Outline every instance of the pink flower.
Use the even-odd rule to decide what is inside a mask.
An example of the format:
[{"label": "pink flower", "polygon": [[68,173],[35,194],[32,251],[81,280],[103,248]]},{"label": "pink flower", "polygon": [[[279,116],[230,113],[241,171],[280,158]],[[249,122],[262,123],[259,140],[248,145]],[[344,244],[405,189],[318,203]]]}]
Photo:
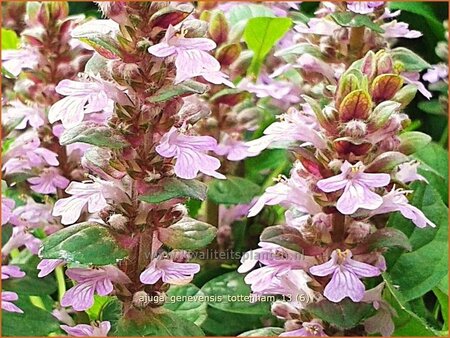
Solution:
[{"label": "pink flower", "polygon": [[420,80],[420,74],[416,72],[403,72],[401,74],[406,83],[416,86],[419,91],[425,98],[430,99],[431,99],[432,95],[433,94],[429,91],[427,89],[424,85]]},{"label": "pink flower", "polygon": [[256,156],[258,153],[253,153],[249,151],[249,147],[242,141],[234,139],[231,135],[225,134],[220,144],[218,144],[214,150],[215,153],[221,156],[226,156],[227,159],[231,161],[240,161],[248,157]]},{"label": "pink flower", "polygon": [[2,54],[2,67],[11,74],[15,77],[17,77],[23,69],[34,69],[38,64],[38,54],[33,51],[34,50],[27,48],[22,49],[14,50],[3,50],[1,54]]},{"label": "pink flower", "polygon": [[1,294],[1,305],[2,309],[9,312],[24,313],[21,309],[11,302],[19,300],[18,299],[18,295],[14,292],[6,291],[2,291]]},{"label": "pink flower", "polygon": [[49,122],[53,123],[60,120],[66,129],[76,126],[82,122],[85,114],[99,112],[110,107],[112,101],[125,105],[131,103],[126,95],[111,83],[98,79],[94,78],[92,82],[81,82],[69,80],[62,80],[55,88],[56,92],[66,97],[55,103],[50,109],[48,115]]},{"label": "pink flower", "polygon": [[305,34],[314,34],[319,35],[332,36],[337,29],[338,31],[341,27],[331,19],[316,18],[312,18],[308,21],[308,25],[303,24],[301,23],[297,24],[294,28],[297,32]]},{"label": "pink flower", "polygon": [[2,196],[1,201],[2,204],[1,209],[1,213],[2,225],[8,223],[13,215],[13,210],[15,205],[15,201],[13,199],[7,198]]},{"label": "pink flower", "polygon": [[159,57],[167,57],[172,55],[176,55],[175,64],[177,71],[175,83],[179,83],[187,79],[198,76],[202,76],[206,81],[217,84],[225,84],[233,88],[235,86],[227,79],[227,75],[220,71],[220,63],[212,56],[208,52],[216,47],[215,41],[205,38],[186,38],[182,35],[177,35],[174,28],[171,24],[167,30],[164,39],[159,43],[148,48],[148,52],[153,55]]},{"label": "pink flower", "polygon": [[422,78],[427,81],[431,83],[435,83],[441,80],[447,80],[448,76],[448,66],[445,64],[438,64],[433,66],[433,68],[427,70],[427,71],[423,76]]},{"label": "pink flower", "polygon": [[366,331],[370,334],[380,333],[385,337],[390,337],[394,331],[395,327],[392,317],[397,315],[395,309],[388,304],[382,297],[382,293],[385,283],[383,282],[377,286],[365,292],[362,302],[371,303],[377,311],[375,315],[369,318],[364,321],[364,327]]},{"label": "pink flower", "polygon": [[355,13],[362,14],[367,14],[375,12],[375,8],[385,5],[383,1],[349,1],[351,2],[347,2],[347,8],[351,11]]},{"label": "pink flower", "polygon": [[188,284],[193,278],[195,273],[200,272],[200,265],[195,263],[179,263],[169,259],[157,257],[153,259],[146,269],[140,274],[140,281],[145,284],[154,284],[161,279],[165,283],[176,285],[181,285]]},{"label": "pink flower", "polygon": [[28,123],[32,128],[36,129],[43,125],[44,125],[43,113],[35,106],[29,106],[24,104],[18,100],[13,101],[9,102],[9,106],[4,110],[4,115],[3,117],[5,122],[8,120],[22,119],[20,123],[14,129],[25,129]]},{"label": "pink flower", "polygon": [[335,70],[327,63],[309,54],[302,54],[297,60],[294,66],[295,68],[299,68],[309,73],[317,73],[322,75],[330,81],[330,82],[335,83],[336,81],[336,77]]},{"label": "pink flower", "polygon": [[72,196],[66,198],[60,199],[55,203],[53,211],[53,216],[62,216],[61,223],[65,225],[72,224],[76,222],[80,215],[84,206],[87,205],[87,209],[89,213],[96,213],[103,209],[107,204],[106,198],[124,198],[124,192],[113,182],[109,182],[97,179],[93,182],[71,182],[65,191]]},{"label": "pink flower", "polygon": [[21,271],[19,267],[18,266],[10,265],[3,265],[1,268],[1,278],[2,280],[12,278],[21,278],[25,276],[26,275],[25,272]]},{"label": "pink flower", "polygon": [[285,333],[280,334],[280,337],[297,337],[302,336],[306,337],[319,336],[327,336],[324,332],[323,326],[317,321],[314,320],[310,322],[303,322],[302,324],[302,328],[296,330],[284,332]]},{"label": "pink flower", "polygon": [[395,176],[400,181],[404,183],[407,183],[412,182],[417,180],[422,181],[428,183],[428,182],[425,177],[421,176],[423,175],[418,174],[417,170],[420,164],[420,163],[416,161],[411,161],[413,162],[404,163],[399,165],[398,168],[399,169]]},{"label": "pink flower", "polygon": [[249,147],[249,151],[253,153],[258,153],[272,145],[276,145],[279,147],[286,148],[288,144],[297,141],[304,143],[310,143],[319,149],[323,149],[327,146],[324,138],[320,135],[318,127],[314,116],[310,115],[306,111],[301,112],[295,109],[291,109],[285,114],[281,115],[280,122],[273,122],[264,132],[264,136],[258,139],[250,141],[246,143]]},{"label": "pink flower", "polygon": [[[292,98],[287,96],[290,94],[294,87],[291,83],[284,81],[275,80],[270,76],[264,75],[260,75],[257,82],[253,83],[245,77],[239,84],[238,87],[241,89],[255,94],[258,98],[271,97],[278,100],[282,100],[287,98],[291,99]],[[298,98],[293,102],[298,102]]]},{"label": "pink flower", "polygon": [[39,250],[41,244],[41,240],[35,237],[30,233],[26,230],[25,226],[14,226],[13,229],[12,234],[7,243],[3,246],[1,251],[3,255],[8,255],[13,249],[18,248],[24,245],[32,254],[37,254]]},{"label": "pink flower", "polygon": [[37,203],[30,197],[25,205],[20,206],[15,209],[13,213],[15,217],[21,221],[25,222],[27,227],[32,228],[40,227],[43,224],[49,224],[54,220],[51,214],[52,206],[48,204]]},{"label": "pink flower", "polygon": [[89,336],[96,337],[106,337],[111,328],[111,325],[109,321],[104,321],[91,325],[83,324],[79,324],[75,326],[71,327],[66,325],[61,325],[60,327],[71,336],[78,337],[85,337]]},{"label": "pink flower", "polygon": [[382,203],[383,199],[377,194],[372,191],[370,188],[383,187],[390,183],[390,175],[382,173],[363,173],[363,166],[359,163],[353,166],[347,160],[341,167],[341,174],[317,181],[318,188],[327,193],[345,189],[337,202],[336,207],[342,214],[352,214],[359,208],[363,208],[371,210],[377,209]]},{"label": "pink flower", "polygon": [[291,177],[288,179],[282,179],[275,185],[267,188],[263,195],[262,195],[252,207],[249,212],[248,217],[252,217],[258,214],[263,209],[264,205],[275,205],[279,204],[286,208],[293,207],[298,209],[299,211],[310,214],[315,214],[321,211],[321,207],[314,201],[309,189],[309,184],[306,179],[305,179],[298,174],[300,164],[298,162],[291,171]]},{"label": "pink flower", "polygon": [[37,269],[40,270],[38,277],[42,278],[48,275],[52,272],[59,266],[63,265],[65,263],[64,260],[60,259],[42,259],[40,263],[37,265]]},{"label": "pink flower", "polygon": [[414,224],[420,228],[424,228],[429,224],[432,228],[437,226],[425,216],[423,212],[414,206],[409,204],[405,194],[412,191],[406,191],[399,189],[398,190],[392,189],[391,191],[382,197],[382,204],[376,209],[371,212],[371,215],[383,214],[398,211],[406,218],[411,220]]},{"label": "pink flower", "polygon": [[36,192],[43,194],[56,194],[58,188],[62,189],[66,188],[70,181],[63,176],[59,174],[59,170],[56,168],[45,168],[40,174],[40,176],[27,179],[27,180],[31,185],[31,189]]},{"label": "pink flower", "polygon": [[418,31],[414,30],[409,30],[409,25],[406,23],[400,22],[396,22],[398,21],[394,20],[380,26],[384,31],[383,35],[385,39],[394,38],[407,38],[411,39],[414,38],[418,38],[422,36],[422,33]]},{"label": "pink flower", "polygon": [[169,158],[174,157],[176,161],[174,168],[175,173],[178,177],[186,179],[192,179],[196,177],[199,171],[207,175],[221,179],[225,179],[225,176],[216,171],[220,166],[220,160],[206,154],[207,151],[216,149],[217,141],[213,138],[209,136],[190,136],[181,134],[174,126],[170,131],[165,134],[160,141],[160,144],[156,147],[156,151],[163,157]]},{"label": "pink flower", "polygon": [[332,252],[330,260],[323,264],[311,267],[309,271],[312,274],[318,276],[324,276],[333,275],[330,281],[326,286],[324,290],[324,296],[334,302],[339,302],[346,297],[350,297],[355,302],[361,301],[364,295],[365,287],[359,278],[366,277],[372,277],[380,275],[381,271],[377,267],[351,259],[352,255],[351,251],[347,249],[343,252],[338,249]]},{"label": "pink flower", "polygon": [[64,295],[61,301],[61,306],[72,306],[75,311],[84,311],[88,309],[93,305],[95,292],[104,297],[113,291],[113,283],[121,283],[125,284],[131,282],[125,274],[115,266],[109,265],[94,269],[88,268],[75,268],[66,270],[66,275],[72,279],[78,282],[78,284],[67,291]]}]

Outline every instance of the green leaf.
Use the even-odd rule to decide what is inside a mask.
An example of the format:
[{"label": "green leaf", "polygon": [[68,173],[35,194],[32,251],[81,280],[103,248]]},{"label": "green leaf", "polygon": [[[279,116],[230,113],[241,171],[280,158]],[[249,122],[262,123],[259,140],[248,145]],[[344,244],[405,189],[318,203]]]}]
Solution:
[{"label": "green leaf", "polygon": [[118,59],[122,57],[122,53],[119,45],[115,39],[108,35],[101,35],[97,36],[79,38],[79,40],[87,44],[93,48],[97,52],[102,56],[108,59]]},{"label": "green leaf", "polygon": [[403,66],[405,71],[412,72],[419,72],[425,69],[431,68],[431,65],[419,56],[410,50],[406,48],[402,47],[397,47],[391,51],[391,55],[394,61],[399,61]]},{"label": "green leaf", "polygon": [[163,87],[147,99],[148,102],[153,103],[158,103],[173,99],[177,97],[189,95],[194,94],[202,94],[206,92],[208,88],[208,86],[204,84],[194,81],[190,80],[186,80],[179,84],[167,87]]},{"label": "green leaf", "polygon": [[218,204],[240,204],[249,203],[255,196],[259,194],[260,190],[260,186],[244,178],[231,176],[227,176],[227,180],[212,180],[209,186],[208,193],[208,198],[212,201]]},{"label": "green leaf", "polygon": [[159,203],[175,198],[183,197],[192,198],[199,200],[205,200],[206,196],[207,186],[203,183],[194,179],[193,180],[189,180],[177,178],[167,178],[162,180],[156,185],[154,187],[150,186],[150,191],[143,196],[139,196],[139,200],[149,203]]},{"label": "green leaf", "polygon": [[296,228],[291,226],[285,225],[278,225],[265,228],[261,234],[260,241],[265,242],[274,243],[294,251],[301,253],[305,255],[312,256],[319,255],[323,253],[324,249],[308,242],[304,238],[300,231]]},{"label": "green leaf", "polygon": [[265,328],[256,329],[244,332],[237,336],[243,337],[247,337],[245,336],[252,337],[273,336],[278,336],[285,331],[283,330],[285,329],[278,327],[263,327]]},{"label": "green leaf", "polygon": [[445,116],[447,112],[444,108],[444,105],[437,99],[432,99],[434,100],[427,101],[423,101],[418,103],[418,108],[429,114],[444,116]]},{"label": "green leaf", "polygon": [[422,17],[426,20],[426,25],[429,25],[432,29],[432,31],[436,36],[439,40],[444,40],[444,28],[441,21],[436,18],[432,9],[429,4],[422,2],[389,2],[389,8],[394,11],[395,10],[401,10],[407,12],[413,13]]},{"label": "green leaf", "polygon": [[384,296],[386,299],[393,307],[396,311],[397,315],[392,318],[394,320],[395,330],[392,336],[399,336],[403,337],[408,336],[439,336],[438,332],[431,327],[425,320],[410,310],[411,309],[401,293],[391,280],[387,274],[383,274],[383,278],[386,283],[385,292]]},{"label": "green leaf", "polygon": [[446,150],[436,143],[431,143],[413,155],[421,162],[419,169],[419,173],[425,177],[429,182],[439,193],[443,201],[447,204],[448,198],[448,155]]},{"label": "green leaf", "polygon": [[226,13],[227,18],[230,24],[230,26],[234,26],[241,23],[242,21],[247,22],[249,19],[259,17],[275,17],[274,13],[267,6],[260,4],[243,4],[234,6],[228,11]]},{"label": "green leaf", "polygon": [[101,309],[99,320],[102,321],[109,321],[111,324],[111,332],[112,332],[116,331],[117,325],[118,322],[122,315],[122,304],[124,304],[115,297],[108,297],[109,301],[104,304]]},{"label": "green leaf", "polygon": [[199,326],[207,319],[207,303],[201,298],[205,296],[199,288],[192,284],[188,284],[186,285],[175,285],[171,286],[167,293],[168,300],[166,302],[164,306],[180,317],[185,319]]},{"label": "green leaf", "polygon": [[382,33],[385,31],[381,27],[372,21],[372,19],[365,15],[359,14],[354,15],[353,13],[349,12],[342,12],[338,13],[334,13],[330,15],[336,23],[341,26],[346,27],[367,27],[375,32]]},{"label": "green leaf", "polygon": [[212,96],[209,100],[210,102],[219,105],[217,104],[222,104],[230,106],[234,106],[238,104],[251,96],[247,91],[244,91],[237,88],[226,88],[219,91]]},{"label": "green leaf", "polygon": [[3,28],[1,28],[1,50],[13,50],[18,49],[20,42],[20,41],[15,31],[9,29]]},{"label": "green leaf", "polygon": [[202,328],[208,336],[234,336],[246,331],[260,328],[265,325],[273,326],[279,324],[273,315],[270,314],[265,316],[257,315],[250,315],[238,313],[227,312],[208,306],[207,311],[208,316],[206,320],[202,325]]},{"label": "green leaf", "polygon": [[194,250],[203,248],[209,244],[215,238],[217,230],[214,226],[188,217],[185,217],[176,223],[166,228],[158,228],[159,240],[166,245],[175,249]]},{"label": "green leaf", "polygon": [[200,328],[191,322],[180,317],[171,311],[165,309],[163,310],[159,309],[159,312],[143,313],[141,321],[127,320],[123,318],[119,320],[116,333],[117,336],[204,336],[204,334]]},{"label": "green leaf", "polygon": [[431,142],[431,137],[428,135],[421,132],[415,131],[407,131],[399,135],[400,144],[398,150],[406,155],[410,155],[420,150],[426,146]]},{"label": "green leaf", "polygon": [[342,329],[349,329],[354,327],[373,314],[374,310],[372,304],[368,303],[355,303],[347,298],[338,303],[336,303],[326,300],[326,299],[316,303],[309,304],[306,309],[315,316],[329,323]]},{"label": "green leaf", "polygon": [[53,234],[43,240],[41,250],[39,254],[41,258],[52,259],[62,259],[69,263],[73,263],[102,266],[103,265],[115,264],[127,256],[127,251],[121,248],[111,234],[108,229],[97,223],[91,222],[85,222],[64,228]]},{"label": "green leaf", "polygon": [[289,18],[278,18],[260,17],[258,18],[253,18],[249,20],[245,29],[243,37],[248,46],[254,53],[251,65],[250,64],[249,73],[258,76],[262,64],[266,56],[274,46],[286,33],[292,25],[292,20]]},{"label": "green leaf", "polygon": [[432,289],[437,298],[441,308],[441,311],[444,322],[444,329],[448,329],[448,320],[449,316],[448,309],[448,295],[440,290],[440,289],[436,287],[436,288]]},{"label": "green leaf", "polygon": [[382,228],[384,229],[379,229],[368,237],[363,244],[367,244],[370,251],[382,248],[390,248],[397,247],[409,251],[413,250],[408,238],[403,232],[397,229],[393,228]]},{"label": "green leaf", "polygon": [[43,278],[39,278],[38,275],[37,264],[41,261],[35,256],[28,257],[28,262],[20,264],[12,263],[17,266],[27,274],[21,278],[13,278],[2,281],[2,286],[3,290],[12,291],[18,293],[22,295],[37,295],[35,296],[51,294],[57,290],[57,286],[54,277],[50,275]]},{"label": "green leaf", "polygon": [[249,286],[244,281],[244,275],[234,271],[219,276],[207,282],[201,289],[205,295],[215,297],[217,301],[209,301],[208,304],[213,307],[222,311],[235,313],[257,315],[263,315],[270,314],[270,302],[265,302],[259,301],[251,303],[250,299],[251,291]]},{"label": "green leaf", "polygon": [[389,277],[393,284],[397,286],[402,293],[406,301],[420,297],[435,287],[447,273],[448,267],[447,257],[448,245],[448,235],[447,231],[448,223],[448,210],[442,201],[439,195],[433,187],[429,185],[415,183],[411,186],[415,191],[411,204],[422,210],[429,219],[436,224],[436,228],[429,227],[425,228],[418,228],[410,221],[406,219],[398,213],[391,216],[388,223],[388,226],[398,229],[405,233],[409,240],[412,246],[412,252],[400,252],[396,249],[393,249],[385,255],[387,261],[388,273]]},{"label": "green leaf", "polygon": [[60,138],[60,145],[69,145],[78,142],[90,144],[111,149],[121,149],[128,146],[128,142],[120,135],[116,134],[114,130],[106,126],[100,125],[93,122],[82,122],[82,123],[65,131]]},{"label": "green leaf", "polygon": [[2,336],[47,336],[51,333],[60,331],[59,325],[60,325],[59,321],[49,312],[33,305],[30,300],[26,295],[19,295],[19,299],[13,303],[25,312],[22,314],[9,312],[2,310]]}]

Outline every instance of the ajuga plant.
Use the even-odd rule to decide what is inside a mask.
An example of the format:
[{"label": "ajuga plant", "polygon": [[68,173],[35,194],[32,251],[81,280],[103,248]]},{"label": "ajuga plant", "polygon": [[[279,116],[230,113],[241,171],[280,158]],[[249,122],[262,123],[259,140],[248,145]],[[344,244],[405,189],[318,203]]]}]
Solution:
[{"label": "ajuga plant", "polygon": [[[54,2],[5,3],[3,7],[2,50],[2,332],[7,336],[51,335],[90,336],[199,336],[203,335],[282,336],[442,335],[447,329],[446,273],[447,177],[444,151],[405,114],[415,107],[420,95],[428,100],[433,96],[419,79],[432,83],[428,89],[440,91],[439,105],[444,108],[448,96],[446,64],[431,66],[418,53],[401,46],[403,41],[421,41],[422,33],[400,21],[400,7],[383,2],[257,3],[229,2],[114,2],[95,2],[96,18],[68,14],[74,3]],[[432,8],[419,5],[410,11],[430,20]],[[446,63],[448,59],[441,42],[435,51]]]}]

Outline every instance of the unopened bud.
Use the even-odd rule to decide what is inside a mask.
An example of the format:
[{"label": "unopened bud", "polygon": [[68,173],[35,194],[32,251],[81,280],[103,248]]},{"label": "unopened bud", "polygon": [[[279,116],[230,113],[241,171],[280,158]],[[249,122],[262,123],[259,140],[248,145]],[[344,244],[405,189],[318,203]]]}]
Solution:
[{"label": "unopened bud", "polygon": [[383,74],[392,74],[394,71],[394,63],[392,57],[387,53],[383,50],[381,50],[376,54],[377,62],[377,73],[378,75]]},{"label": "unopened bud", "polygon": [[280,301],[277,301],[272,304],[271,309],[272,314],[281,319],[283,319],[287,320],[292,319],[292,314],[298,314],[298,313],[297,309],[288,303]]},{"label": "unopened bud", "polygon": [[357,243],[361,241],[370,234],[371,225],[369,223],[361,222],[352,222],[348,228],[348,235],[347,240],[351,243]]},{"label": "unopened bud", "polygon": [[286,331],[293,331],[302,328],[302,323],[298,320],[290,320],[286,321],[284,326]]},{"label": "unopened bud", "polygon": [[238,43],[232,43],[234,44],[229,44],[221,46],[217,51],[216,56],[217,60],[219,61],[222,66],[226,66],[230,65],[235,61],[237,60],[242,50],[241,45]]},{"label": "unopened bud", "polygon": [[108,220],[108,223],[113,229],[118,230],[125,230],[126,228],[126,226],[129,220],[127,217],[121,214],[114,214],[110,216]]},{"label": "unopened bud", "polygon": [[174,250],[169,253],[170,260],[171,258],[172,260],[173,261],[179,263],[184,263],[188,262],[190,258],[190,254],[187,251],[183,250]]},{"label": "unopened bud", "polygon": [[132,304],[135,308],[140,309],[144,309],[148,306],[149,306],[151,300],[149,294],[142,290],[133,294]]},{"label": "unopened bud", "polygon": [[185,37],[190,38],[204,37],[206,34],[208,30],[208,23],[202,20],[192,19],[186,21],[182,23],[182,29],[185,33]]},{"label": "unopened bud", "polygon": [[214,12],[210,20],[209,29],[209,33],[212,39],[213,40],[219,45],[227,41],[228,38],[229,28],[227,20],[224,14],[220,11],[215,11],[217,12]]},{"label": "unopened bud", "polygon": [[150,301],[149,306],[152,307],[159,307],[164,305],[167,299],[167,296],[165,292],[155,291],[150,295]]},{"label": "unopened bud", "polygon": [[366,123],[360,120],[352,120],[345,124],[344,131],[345,135],[354,138],[360,138],[366,135],[367,130],[367,126]]}]

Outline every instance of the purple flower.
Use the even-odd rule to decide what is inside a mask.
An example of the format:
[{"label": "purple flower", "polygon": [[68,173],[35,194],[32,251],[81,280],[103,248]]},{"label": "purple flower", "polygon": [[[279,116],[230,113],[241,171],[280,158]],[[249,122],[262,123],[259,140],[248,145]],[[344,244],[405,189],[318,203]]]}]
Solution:
[{"label": "purple flower", "polygon": [[93,182],[71,182],[67,189],[65,191],[73,196],[61,199],[60,199],[55,203],[53,211],[53,216],[62,216],[61,223],[65,225],[72,224],[76,222],[80,215],[84,206],[87,205],[87,209],[89,213],[96,213],[103,209],[107,204],[106,198],[124,199],[124,192],[113,182],[109,182],[97,179]]},{"label": "purple flower", "polygon": [[31,189],[36,192],[43,194],[56,194],[58,188],[62,189],[66,188],[70,181],[63,176],[59,174],[59,170],[56,168],[46,168],[41,172],[39,177],[33,177],[26,180],[31,184]]},{"label": "purple flower", "polygon": [[11,74],[15,77],[17,77],[23,69],[34,69],[38,64],[38,54],[31,49],[27,48],[26,49],[10,50],[3,50],[1,54],[2,54],[2,67]]},{"label": "purple flower", "polygon": [[433,68],[427,70],[427,71],[423,76],[422,78],[427,81],[431,83],[435,83],[441,80],[447,80],[448,76],[448,66],[445,64],[438,64],[433,66]]},{"label": "purple flower", "polygon": [[234,139],[231,135],[225,134],[222,141],[218,144],[214,150],[215,153],[221,156],[226,156],[227,159],[231,161],[240,161],[248,157],[258,155],[249,151],[249,147],[242,141]]},{"label": "purple flower", "polygon": [[19,267],[18,266],[10,265],[3,265],[1,268],[1,278],[2,280],[12,278],[21,278],[25,276],[26,275],[25,272],[21,271]]},{"label": "purple flower", "polygon": [[299,337],[303,336],[307,337],[316,336],[327,336],[324,332],[323,326],[317,321],[314,320],[310,322],[303,322],[302,324],[302,328],[296,330],[284,332],[278,336],[285,337]]},{"label": "purple flower", "polygon": [[1,206],[1,224],[3,225],[9,222],[11,218],[12,217],[13,217],[13,210],[15,205],[15,201],[13,199],[7,198],[2,196],[1,201],[2,205]]},{"label": "purple flower", "polygon": [[420,164],[420,163],[416,161],[411,161],[413,162],[404,163],[399,165],[398,168],[399,169],[395,175],[396,178],[400,181],[404,183],[407,183],[412,182],[417,180],[422,181],[428,183],[428,182],[425,177],[421,176],[423,175],[418,174],[417,170]]},{"label": "purple flower", "polygon": [[275,205],[280,204],[283,206],[288,208],[293,206],[302,212],[310,214],[315,214],[321,211],[320,206],[316,203],[311,194],[309,188],[309,182],[298,174],[298,170],[301,170],[301,164],[297,161],[291,171],[291,176],[289,179],[283,178],[275,185],[267,188],[263,195],[262,195],[252,207],[249,212],[248,217],[252,217],[258,214],[265,205]]},{"label": "purple flower", "polygon": [[29,106],[24,104],[18,100],[13,101],[9,102],[9,106],[4,110],[4,122],[11,120],[22,119],[20,123],[14,129],[25,129],[28,123],[32,128],[36,129],[45,124],[43,114],[36,106]]},{"label": "purple flower", "polygon": [[250,141],[246,143],[249,147],[249,151],[253,153],[258,153],[270,146],[275,144],[279,147],[285,148],[289,144],[296,141],[313,144],[317,149],[324,149],[326,146],[326,142],[320,134],[315,117],[306,113],[305,111],[300,112],[292,108],[285,114],[281,115],[280,122],[273,122],[264,132],[264,136],[258,139]]},{"label": "purple flower", "polygon": [[61,325],[60,327],[71,336],[78,337],[84,337],[88,336],[97,337],[106,337],[111,328],[111,325],[109,321],[104,321],[91,325],[83,324],[79,324],[75,326],[71,327],[66,325]]},{"label": "purple flower", "polygon": [[373,307],[377,310],[377,313],[373,316],[369,318],[364,321],[364,327],[367,333],[371,334],[380,333],[386,337],[390,337],[394,331],[395,327],[392,317],[397,315],[395,309],[390,306],[382,297],[382,292],[385,284],[384,282],[373,288],[366,291],[364,296],[362,302],[368,303],[372,303]]},{"label": "purple flower", "polygon": [[78,284],[67,291],[64,295],[61,301],[61,306],[72,306],[75,311],[83,311],[88,309],[93,305],[94,299],[94,293],[104,296],[110,294],[113,290],[113,282],[125,284],[131,282],[125,274],[115,266],[110,265],[108,266],[103,266],[95,269],[85,268],[75,268],[66,270],[66,275],[72,279],[78,282]]},{"label": "purple flower", "polygon": [[177,72],[175,80],[175,83],[179,83],[187,79],[198,76],[202,76],[207,81],[217,84],[225,84],[233,88],[235,86],[227,79],[227,75],[220,71],[220,63],[212,56],[206,52],[216,48],[216,42],[206,38],[186,38],[181,34],[177,34],[173,26],[171,24],[167,30],[164,39],[159,43],[148,48],[148,52],[153,55],[159,57],[167,57],[175,54],[175,64]]},{"label": "purple flower", "polygon": [[351,11],[355,13],[362,14],[367,14],[375,12],[375,8],[385,5],[383,1],[349,1],[351,2],[347,2],[347,8]]},{"label": "purple flower", "polygon": [[327,193],[345,189],[337,202],[336,207],[342,214],[352,214],[359,208],[363,208],[373,210],[377,208],[382,204],[383,200],[380,196],[372,191],[370,188],[383,187],[390,183],[390,175],[382,173],[363,173],[363,166],[359,163],[353,166],[347,160],[341,167],[341,174],[317,181],[318,188]]},{"label": "purple flower", "polygon": [[[255,94],[258,98],[271,97],[278,100],[282,100],[287,98],[290,99],[289,95],[294,87],[291,83],[284,81],[274,80],[271,76],[263,75],[259,75],[257,83],[253,83],[245,77],[239,84],[238,87],[241,89]],[[298,102],[298,97],[294,98],[294,102]]]},{"label": "purple flower", "polygon": [[355,302],[361,301],[364,295],[365,288],[363,283],[359,279],[363,277],[372,277],[380,275],[381,271],[377,267],[351,259],[352,255],[351,250],[342,251],[338,249],[332,252],[330,260],[323,264],[311,267],[309,271],[312,274],[318,276],[325,276],[332,275],[330,282],[326,286],[324,290],[324,296],[334,302],[339,302],[346,297],[350,297]]},{"label": "purple flower", "polygon": [[13,229],[12,234],[10,238],[7,243],[3,246],[1,251],[2,255],[6,255],[10,253],[13,249],[18,248],[24,245],[32,254],[37,254],[39,250],[41,244],[41,240],[35,237],[30,233],[27,230],[25,226],[14,226]]},{"label": "purple flower", "polygon": [[394,38],[407,38],[411,39],[414,38],[418,38],[422,36],[422,33],[418,31],[409,29],[409,25],[406,23],[400,22],[396,22],[398,21],[394,20],[380,26],[384,31],[383,35],[385,39]]},{"label": "purple flower", "polygon": [[55,270],[58,266],[62,265],[66,262],[65,261],[61,259],[42,259],[40,263],[37,265],[37,269],[40,270],[38,277],[42,278],[46,276]]},{"label": "purple flower", "polygon": [[94,78],[92,82],[81,82],[69,80],[62,80],[55,88],[56,92],[66,97],[55,103],[50,109],[48,115],[49,122],[53,123],[60,120],[66,129],[76,126],[82,122],[85,114],[99,112],[106,109],[110,106],[112,101],[125,105],[131,103],[126,95],[111,83],[98,79]]},{"label": "purple flower", "polygon": [[[42,224],[48,224],[52,223],[53,219],[51,213],[52,207],[50,204],[46,204],[36,203],[33,198],[29,197],[26,204],[18,207],[13,211],[14,216],[21,221],[26,223],[27,227],[34,228],[42,226]],[[15,222],[19,224],[21,222]]]},{"label": "purple flower", "polygon": [[2,291],[1,294],[1,305],[2,309],[9,312],[24,313],[21,309],[11,302],[19,300],[18,299],[18,295],[14,292],[6,291]]},{"label": "purple flower", "polygon": [[156,151],[163,157],[169,158],[176,157],[176,162],[174,168],[175,173],[178,177],[186,179],[192,179],[196,177],[199,171],[207,175],[215,177],[219,179],[225,179],[225,176],[216,171],[220,166],[220,160],[206,154],[207,151],[216,149],[217,145],[217,141],[213,138],[209,136],[191,136],[181,134],[177,128],[172,127],[170,131],[165,134],[160,141],[160,144],[156,147]]},{"label": "purple flower", "polygon": [[437,226],[425,216],[423,212],[414,206],[409,204],[405,194],[412,191],[406,191],[399,189],[392,189],[391,191],[382,197],[382,204],[376,209],[371,212],[371,215],[383,214],[398,211],[406,218],[411,220],[414,224],[420,228],[424,228],[429,224],[432,228]]},{"label": "purple flower", "polygon": [[312,18],[308,21],[308,25],[303,24],[301,23],[297,24],[294,28],[297,32],[305,34],[313,34],[318,35],[333,36],[335,31],[341,29],[341,27],[331,19]]},{"label": "purple flower", "polygon": [[427,89],[424,85],[420,80],[420,74],[416,72],[403,72],[401,74],[406,83],[413,85],[414,85],[425,98],[429,99],[432,97],[432,93],[429,91]]},{"label": "purple flower", "polygon": [[153,259],[146,269],[140,274],[140,281],[145,284],[154,284],[161,279],[165,283],[176,285],[181,285],[188,284],[193,278],[195,273],[200,272],[200,265],[195,263],[178,263],[170,259],[160,258],[158,257]]}]

